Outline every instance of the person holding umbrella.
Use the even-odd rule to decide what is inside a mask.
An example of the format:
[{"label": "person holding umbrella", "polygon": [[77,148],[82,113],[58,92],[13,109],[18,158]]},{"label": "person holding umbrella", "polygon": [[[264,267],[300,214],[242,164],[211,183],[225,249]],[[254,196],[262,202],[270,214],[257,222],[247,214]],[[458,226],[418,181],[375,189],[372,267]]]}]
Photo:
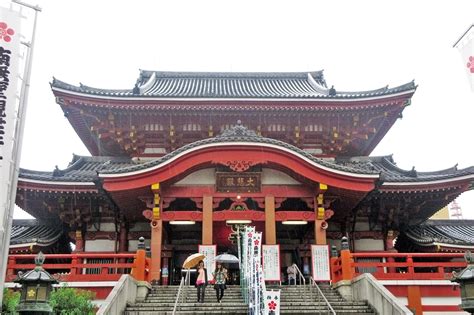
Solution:
[{"label": "person holding umbrella", "polygon": [[197,302],[204,303],[205,291],[205,289],[208,283],[207,271],[204,267],[204,263],[201,259],[198,264],[197,269],[197,277],[195,286],[197,287]]},{"label": "person holding umbrella", "polygon": [[226,281],[228,277],[227,275],[227,271],[223,266],[221,262],[217,262],[215,271],[213,272],[213,276],[215,280],[214,288],[216,291],[217,302],[220,303],[224,295],[224,291],[226,288]]}]

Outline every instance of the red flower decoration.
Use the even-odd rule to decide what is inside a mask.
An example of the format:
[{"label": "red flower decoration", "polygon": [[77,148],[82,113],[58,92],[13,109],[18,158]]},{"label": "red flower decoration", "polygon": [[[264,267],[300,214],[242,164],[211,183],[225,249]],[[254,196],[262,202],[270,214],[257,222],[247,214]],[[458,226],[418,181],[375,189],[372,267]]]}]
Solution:
[{"label": "red flower decoration", "polygon": [[252,232],[249,232],[248,235],[249,238],[253,237],[252,236]]},{"label": "red flower decoration", "polygon": [[268,303],[268,306],[270,310],[276,310],[277,305],[274,301],[270,301],[272,302]]},{"label": "red flower decoration", "polygon": [[3,22],[0,22],[0,39],[2,39],[6,42],[10,42],[11,40],[11,36],[15,33],[13,29],[9,28],[8,27],[7,23]]},{"label": "red flower decoration", "polygon": [[259,241],[257,238],[254,242],[254,243],[257,247],[259,245]]},{"label": "red flower decoration", "polygon": [[474,73],[474,56],[470,56],[469,59],[469,61],[466,66],[468,67],[471,73]]}]

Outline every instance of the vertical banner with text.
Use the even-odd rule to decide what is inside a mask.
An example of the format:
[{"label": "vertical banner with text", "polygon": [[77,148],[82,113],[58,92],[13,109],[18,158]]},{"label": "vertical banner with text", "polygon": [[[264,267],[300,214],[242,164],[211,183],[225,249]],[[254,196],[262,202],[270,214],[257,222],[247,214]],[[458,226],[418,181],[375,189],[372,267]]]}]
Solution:
[{"label": "vertical banner with text", "polygon": [[217,249],[217,245],[199,245],[199,247],[198,252],[202,254],[206,257],[204,261],[205,268],[207,269],[208,279],[208,281],[212,281],[213,277],[212,273],[213,273],[216,267],[215,256],[216,258]]},{"label": "vertical banner with text", "polygon": [[311,245],[312,269],[312,276],[315,281],[330,281],[330,272],[329,249],[329,245]]},{"label": "vertical banner with text", "polygon": [[[20,47],[20,28],[21,18],[19,13],[5,8],[0,7],[0,251],[3,251],[2,255],[8,255],[11,226],[11,221],[13,214],[13,204],[9,197],[13,196],[12,191],[16,179],[14,169],[17,158],[14,154],[14,142],[17,113],[17,83],[19,77]],[[4,283],[4,274],[6,270],[7,256],[0,259],[0,285]]]},{"label": "vertical banner with text", "polygon": [[266,281],[281,281],[281,277],[280,254],[280,245],[262,245],[262,260],[264,279]]}]

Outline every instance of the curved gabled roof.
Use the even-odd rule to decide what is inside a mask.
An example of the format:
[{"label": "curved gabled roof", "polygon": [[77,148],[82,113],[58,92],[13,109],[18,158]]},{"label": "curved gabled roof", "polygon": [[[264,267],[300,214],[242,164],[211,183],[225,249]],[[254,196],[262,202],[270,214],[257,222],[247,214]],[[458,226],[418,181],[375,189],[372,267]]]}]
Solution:
[{"label": "curved gabled roof", "polygon": [[53,78],[52,85],[53,90],[62,90],[101,97],[138,98],[151,98],[204,99],[210,98],[217,99],[352,99],[367,98],[395,94],[410,91],[414,91],[416,87],[413,81],[394,88],[383,87],[378,89],[366,91],[340,92],[332,88],[328,88],[322,71],[308,72],[184,72],[149,71],[142,70],[134,88],[121,90],[113,89],[102,89],[90,87],[82,84],[75,86]]},{"label": "curved gabled roof", "polygon": [[280,149],[294,153],[315,164],[323,168],[335,171],[339,171],[355,175],[371,175],[374,177],[378,177],[379,172],[375,170],[353,167],[350,165],[344,165],[320,158],[314,156],[292,145],[282,141],[257,135],[254,131],[248,129],[244,126],[239,124],[229,129],[224,131],[221,135],[211,138],[201,140],[185,145],[174,151],[158,159],[141,164],[114,169],[105,169],[100,172],[100,177],[106,177],[109,175],[130,173],[135,172],[146,171],[158,167],[179,156],[194,149],[207,146],[207,145],[222,144],[233,145],[237,144],[242,145],[246,144],[259,145],[263,146],[266,145],[274,146]]}]

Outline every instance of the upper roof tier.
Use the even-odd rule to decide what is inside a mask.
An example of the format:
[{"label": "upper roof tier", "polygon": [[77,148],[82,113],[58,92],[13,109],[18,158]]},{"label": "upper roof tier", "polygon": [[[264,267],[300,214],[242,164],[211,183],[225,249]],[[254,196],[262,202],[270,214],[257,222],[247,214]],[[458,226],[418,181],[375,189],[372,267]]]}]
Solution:
[{"label": "upper roof tier", "polygon": [[397,87],[391,88],[387,86],[378,89],[365,91],[345,92],[328,87],[322,71],[308,72],[181,72],[149,71],[141,70],[140,75],[134,88],[118,90],[114,89],[102,89],[90,87],[82,84],[76,86],[54,79],[52,83],[53,90],[64,90],[97,96],[135,98],[180,98],[203,99],[209,98],[226,99],[341,99],[364,98],[395,94],[416,89],[413,81]]}]

